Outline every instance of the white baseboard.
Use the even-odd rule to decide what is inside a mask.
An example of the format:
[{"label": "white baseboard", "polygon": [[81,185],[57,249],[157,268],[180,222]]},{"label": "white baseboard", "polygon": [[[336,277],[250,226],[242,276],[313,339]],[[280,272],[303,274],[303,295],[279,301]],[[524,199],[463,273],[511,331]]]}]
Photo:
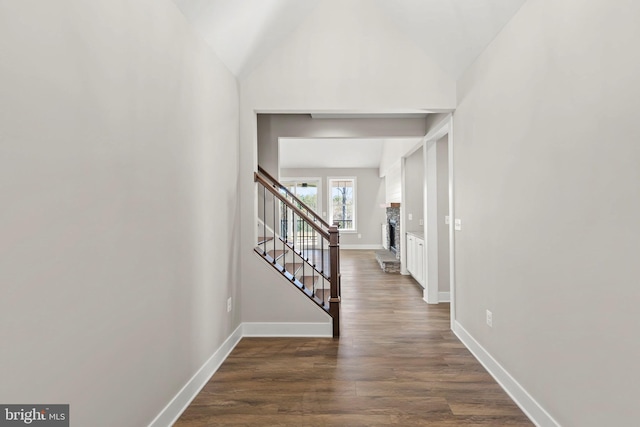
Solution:
[{"label": "white baseboard", "polygon": [[332,322],[320,323],[304,323],[254,322],[246,322],[242,324],[243,337],[333,337]]},{"label": "white baseboard", "polygon": [[560,427],[559,423],[555,421],[552,417],[490,354],[466,331],[467,330],[455,320],[453,331],[461,341],[514,401],[537,427]]},{"label": "white baseboard", "polygon": [[157,416],[149,425],[149,427],[164,427],[173,425],[188,406],[219,368],[238,343],[242,337],[242,325],[239,325],[234,331],[214,353],[191,378]]},{"label": "white baseboard", "polygon": [[426,287],[424,288],[423,289],[423,301],[424,301],[429,304],[436,304],[439,302],[435,301],[429,301],[428,292]]},{"label": "white baseboard", "polygon": [[427,290],[428,289],[424,288],[423,295],[423,300],[429,304],[445,303],[449,303],[450,301],[450,292],[438,292],[438,300],[437,302],[433,302],[429,301]]},{"label": "white baseboard", "polygon": [[379,244],[341,244],[339,249],[346,250],[379,250],[383,249],[383,246]]}]

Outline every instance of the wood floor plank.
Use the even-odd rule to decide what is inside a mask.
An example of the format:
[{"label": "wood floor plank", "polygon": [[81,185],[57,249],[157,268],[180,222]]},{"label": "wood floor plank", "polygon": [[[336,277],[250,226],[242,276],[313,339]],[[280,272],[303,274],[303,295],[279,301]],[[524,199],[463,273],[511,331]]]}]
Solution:
[{"label": "wood floor plank", "polygon": [[342,329],[340,338],[244,338],[175,424],[181,427],[222,426],[449,426],[529,426],[533,425],[449,329],[449,304],[427,305],[422,299],[422,288],[410,277],[383,273],[379,267],[373,251],[341,251],[342,291]]}]

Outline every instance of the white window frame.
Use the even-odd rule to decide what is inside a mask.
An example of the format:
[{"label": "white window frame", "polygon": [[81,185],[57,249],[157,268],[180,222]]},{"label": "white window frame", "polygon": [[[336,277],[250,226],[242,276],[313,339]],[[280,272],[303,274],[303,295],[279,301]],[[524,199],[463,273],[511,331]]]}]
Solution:
[{"label": "white window frame", "polygon": [[333,220],[332,189],[332,181],[349,180],[353,182],[353,227],[349,229],[339,229],[341,233],[357,233],[357,176],[327,176],[327,204],[328,222],[331,226],[333,224]]}]

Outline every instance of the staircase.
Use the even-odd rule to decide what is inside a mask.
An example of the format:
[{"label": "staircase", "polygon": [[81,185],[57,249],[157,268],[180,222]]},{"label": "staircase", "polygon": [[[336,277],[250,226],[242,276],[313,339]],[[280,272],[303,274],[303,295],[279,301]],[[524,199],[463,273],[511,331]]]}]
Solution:
[{"label": "staircase", "polygon": [[258,218],[257,243],[254,251],[281,274],[283,278],[295,286],[333,318],[333,336],[338,337],[340,333],[340,294],[339,235],[337,226],[331,226],[268,173],[260,167],[254,176],[258,192]]}]

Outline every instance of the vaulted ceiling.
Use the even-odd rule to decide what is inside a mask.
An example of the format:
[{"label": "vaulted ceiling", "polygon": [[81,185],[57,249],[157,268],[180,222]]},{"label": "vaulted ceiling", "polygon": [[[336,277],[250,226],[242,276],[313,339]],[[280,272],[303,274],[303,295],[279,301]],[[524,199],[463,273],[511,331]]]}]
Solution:
[{"label": "vaulted ceiling", "polygon": [[[173,0],[190,22],[226,65],[241,81],[300,28],[304,30],[315,12],[320,13],[321,5],[328,35],[336,25],[345,25],[340,20],[340,13],[356,14],[356,18],[383,15],[383,20],[376,23],[399,31],[434,63],[454,82],[459,78],[521,7],[525,0]],[[384,139],[378,138],[357,139],[294,138],[281,140],[280,167],[379,167]],[[341,152],[340,161],[328,153]],[[372,8],[381,13],[367,14]],[[327,19],[333,15],[335,20]]]},{"label": "vaulted ceiling", "polygon": [[[457,79],[486,47],[523,4],[525,0],[368,0],[360,2],[363,7],[376,7],[382,9],[392,25],[396,25],[453,79]],[[337,3],[356,0],[173,0],[187,18],[232,72],[240,78],[247,75],[299,26],[303,24],[306,17],[322,2],[332,2]],[[332,22],[327,22],[329,30]]]}]

